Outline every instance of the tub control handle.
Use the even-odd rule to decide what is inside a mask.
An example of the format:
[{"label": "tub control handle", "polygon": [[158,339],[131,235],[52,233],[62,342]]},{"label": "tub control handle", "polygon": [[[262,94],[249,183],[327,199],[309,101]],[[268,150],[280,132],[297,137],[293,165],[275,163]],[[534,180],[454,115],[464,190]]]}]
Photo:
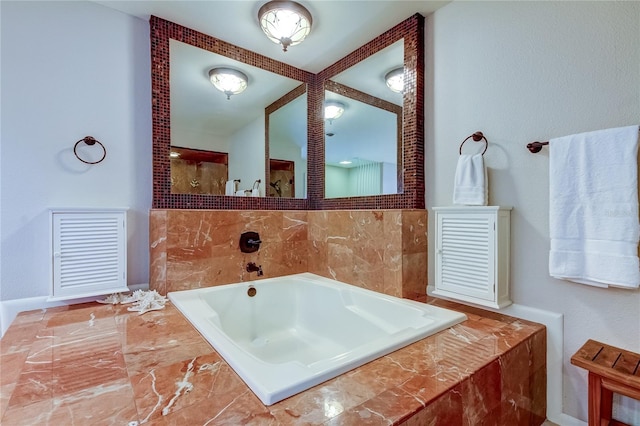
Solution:
[{"label": "tub control handle", "polygon": [[262,242],[258,233],[256,232],[248,231],[241,234],[239,242],[239,247],[242,253],[252,253],[258,251]]}]

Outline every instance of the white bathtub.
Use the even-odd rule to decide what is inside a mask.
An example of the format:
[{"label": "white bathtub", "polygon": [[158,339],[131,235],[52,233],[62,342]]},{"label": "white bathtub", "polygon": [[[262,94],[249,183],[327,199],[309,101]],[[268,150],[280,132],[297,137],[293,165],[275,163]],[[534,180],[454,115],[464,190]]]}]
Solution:
[{"label": "white bathtub", "polygon": [[[168,293],[168,297],[255,393],[266,406],[272,404],[465,320],[464,314],[413,301],[392,297],[308,273],[241,283]],[[252,298],[247,294],[250,287],[255,288],[256,294]]]}]

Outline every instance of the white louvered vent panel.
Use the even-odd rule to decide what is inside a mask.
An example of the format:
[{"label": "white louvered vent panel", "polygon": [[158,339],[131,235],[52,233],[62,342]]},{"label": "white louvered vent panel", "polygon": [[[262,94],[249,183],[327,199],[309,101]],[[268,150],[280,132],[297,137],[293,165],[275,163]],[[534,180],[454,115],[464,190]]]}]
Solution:
[{"label": "white louvered vent panel", "polygon": [[101,294],[115,290],[126,291],[126,229],[125,212],[92,212],[52,212],[53,240],[53,297],[81,296],[91,294]]},{"label": "white louvered vent panel", "polygon": [[491,264],[493,260],[490,255],[489,248],[492,244],[493,225],[490,217],[484,216],[472,216],[466,217],[444,216],[441,221],[441,245],[438,250],[441,255],[441,284],[451,291],[489,300],[493,300],[493,269]]},{"label": "white louvered vent panel", "polygon": [[436,217],[436,263],[436,278],[434,294],[487,306],[501,308],[511,303],[508,297],[509,235],[509,224],[510,208],[491,206],[453,206],[453,207],[435,207]]}]

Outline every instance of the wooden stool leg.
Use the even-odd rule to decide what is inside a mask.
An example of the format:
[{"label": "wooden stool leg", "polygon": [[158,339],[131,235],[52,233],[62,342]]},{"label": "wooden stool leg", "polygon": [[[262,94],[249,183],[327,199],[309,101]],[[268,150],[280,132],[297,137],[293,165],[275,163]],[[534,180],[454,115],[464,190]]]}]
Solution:
[{"label": "wooden stool leg", "polygon": [[612,404],[613,392],[602,387],[602,380],[600,376],[589,371],[589,388],[588,392],[589,406],[589,411],[588,426],[599,426],[602,424],[609,424],[609,422],[612,418]]}]

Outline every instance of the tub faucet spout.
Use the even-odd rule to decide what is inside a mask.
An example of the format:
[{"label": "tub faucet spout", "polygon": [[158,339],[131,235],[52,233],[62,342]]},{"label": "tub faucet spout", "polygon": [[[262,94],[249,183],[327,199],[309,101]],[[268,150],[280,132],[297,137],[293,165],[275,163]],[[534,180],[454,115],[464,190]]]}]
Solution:
[{"label": "tub faucet spout", "polygon": [[246,266],[246,271],[251,273],[252,272],[257,272],[257,276],[262,276],[263,274],[262,268],[261,265],[257,265],[253,262],[249,262]]}]

